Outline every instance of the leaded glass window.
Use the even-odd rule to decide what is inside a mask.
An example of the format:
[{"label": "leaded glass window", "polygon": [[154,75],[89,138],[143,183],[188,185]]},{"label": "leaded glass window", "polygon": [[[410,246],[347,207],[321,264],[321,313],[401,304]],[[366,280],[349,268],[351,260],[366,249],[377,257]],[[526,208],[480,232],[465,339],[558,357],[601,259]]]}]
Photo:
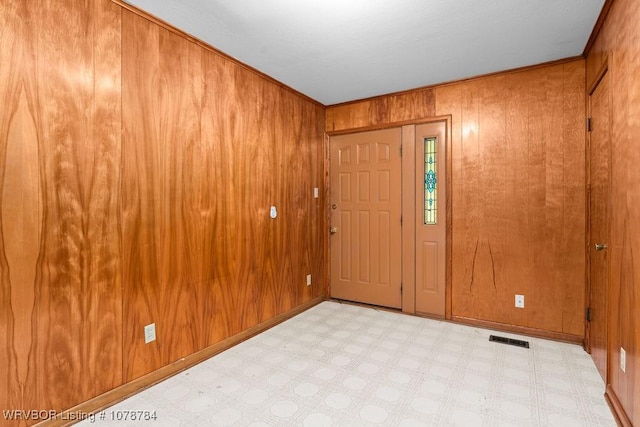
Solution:
[{"label": "leaded glass window", "polygon": [[437,137],[429,137],[424,139],[424,224],[429,225],[433,225],[437,224],[437,181]]}]

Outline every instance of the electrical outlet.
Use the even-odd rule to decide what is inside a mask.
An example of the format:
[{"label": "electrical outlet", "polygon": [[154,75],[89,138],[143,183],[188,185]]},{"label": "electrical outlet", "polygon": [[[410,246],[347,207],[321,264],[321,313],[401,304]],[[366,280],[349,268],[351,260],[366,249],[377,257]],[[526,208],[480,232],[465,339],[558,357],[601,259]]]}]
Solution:
[{"label": "electrical outlet", "polygon": [[313,191],[313,195],[315,199],[319,198],[319,189],[318,187],[314,187]]},{"label": "electrical outlet", "polygon": [[307,274],[306,279],[307,286],[310,286],[312,282],[312,278],[311,274]]},{"label": "electrical outlet", "polygon": [[153,324],[146,325],[144,328],[145,344],[147,344],[156,340],[156,334],[155,323],[151,323]]},{"label": "electrical outlet", "polygon": [[620,351],[620,368],[624,374],[625,372],[626,374],[626,351],[621,346]]},{"label": "electrical outlet", "polygon": [[515,295],[515,307],[518,308],[524,308],[525,306],[524,295]]}]

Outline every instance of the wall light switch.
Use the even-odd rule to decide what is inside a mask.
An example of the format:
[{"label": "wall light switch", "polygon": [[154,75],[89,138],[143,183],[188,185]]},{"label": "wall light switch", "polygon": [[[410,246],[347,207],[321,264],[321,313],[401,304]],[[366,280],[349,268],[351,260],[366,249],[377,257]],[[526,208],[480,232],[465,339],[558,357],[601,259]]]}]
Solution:
[{"label": "wall light switch", "polygon": [[319,198],[319,190],[316,186],[313,191],[313,195],[315,199]]},{"label": "wall light switch", "polygon": [[626,351],[621,346],[620,351],[620,368],[624,374],[625,372],[626,374]]},{"label": "wall light switch", "polygon": [[307,286],[310,286],[312,282],[312,278],[311,274],[309,274],[306,276],[306,280]]},{"label": "wall light switch", "polygon": [[151,323],[153,324],[146,325],[144,328],[145,344],[147,344],[156,340],[156,334],[155,323]]}]

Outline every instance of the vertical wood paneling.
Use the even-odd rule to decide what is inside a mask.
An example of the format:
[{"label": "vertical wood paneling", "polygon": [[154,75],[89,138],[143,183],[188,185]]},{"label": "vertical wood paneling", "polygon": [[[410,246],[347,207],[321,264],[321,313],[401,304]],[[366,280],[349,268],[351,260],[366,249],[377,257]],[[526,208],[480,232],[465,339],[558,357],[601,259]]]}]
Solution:
[{"label": "vertical wood paneling", "polygon": [[[479,143],[479,108],[478,104],[480,83],[476,81],[461,87],[461,149],[460,153],[462,161],[461,175],[456,181],[456,175],[452,175],[452,185],[456,188],[457,182],[465,184],[460,187],[461,211],[453,213],[453,224],[459,231],[462,235],[462,246],[452,248],[453,257],[461,256],[469,261],[464,267],[463,281],[457,282],[453,278],[458,287],[458,292],[452,292],[453,303],[451,315],[457,315],[475,310],[473,301],[477,298],[479,284],[492,283],[492,274],[488,275],[487,266],[491,265],[487,243],[480,227],[484,220],[481,208],[481,181],[482,167]],[[453,271],[458,270],[458,266],[454,263]]]},{"label": "vertical wood paneling", "polygon": [[[640,161],[640,146],[638,140],[640,133],[640,83],[638,71],[640,66],[640,40],[636,23],[640,20],[640,5],[637,1],[615,0],[597,38],[587,57],[587,87],[591,87],[603,63],[607,61],[611,101],[611,143],[610,236],[608,254],[610,260],[609,291],[608,295],[609,315],[607,328],[609,345],[608,354],[608,377],[610,398],[619,402],[624,413],[619,415],[636,425],[640,425],[640,329],[637,325],[640,321],[640,266],[638,260],[640,249],[640,176],[638,165]],[[620,347],[625,348],[627,356],[626,373],[619,368]]]},{"label": "vertical wood paneling", "polygon": [[[37,92],[41,128],[40,141],[40,178],[42,182],[43,201],[42,254],[40,260],[41,278],[37,284],[36,299],[38,313],[37,364],[40,369],[37,378],[37,388],[41,395],[41,402],[44,408],[62,408],[88,394],[89,383],[79,381],[84,366],[85,330],[89,319],[86,301],[87,246],[86,235],[88,222],[87,205],[89,197],[87,161],[93,154],[93,145],[89,142],[92,123],[87,110],[90,106],[93,80],[93,54],[90,42],[93,38],[93,25],[86,25],[91,22],[92,5],[86,3],[74,8],[51,2],[42,2],[37,6],[36,35],[37,74],[38,83]],[[55,24],[64,21],[68,29]],[[70,43],[75,43],[76,49],[71,49]],[[66,383],[76,385],[67,388]]]},{"label": "vertical wood paneling", "polygon": [[0,7],[0,99],[4,100],[0,118],[0,281],[0,406],[8,408],[41,407],[40,394],[36,390],[35,346],[37,341],[36,291],[38,277],[37,264],[41,234],[41,194],[38,157],[38,116],[35,110],[36,99],[34,93],[36,82],[34,26],[35,12],[25,1],[4,1]]},{"label": "vertical wood paneling", "polygon": [[89,341],[88,360],[86,370],[93,379],[93,389],[88,396],[82,396],[83,400],[114,388],[122,383],[122,295],[120,239],[120,211],[121,109],[121,9],[111,2],[99,1],[95,3],[94,22],[94,65],[92,141],[95,150],[91,159],[90,198],[87,208],[89,217],[86,237],[90,251],[87,293],[90,322],[86,337]]},{"label": "vertical wood paneling", "polygon": [[[481,167],[476,190],[476,204],[483,214],[482,222],[478,224],[481,237],[476,267],[485,267],[485,278],[490,298],[482,298],[491,305],[497,304],[503,307],[509,306],[510,287],[504,280],[504,272],[507,268],[504,236],[505,216],[501,213],[508,207],[505,192],[505,171],[507,160],[505,154],[505,126],[506,106],[503,95],[503,89],[505,85],[505,76],[500,76],[492,79],[480,80],[480,89],[478,102],[479,156],[477,160]],[[507,313],[501,310],[494,310],[494,321],[505,323],[509,321]]]},{"label": "vertical wood paneling", "polygon": [[41,131],[39,156],[42,187],[43,231],[39,256],[41,274],[37,290],[38,326],[37,345],[38,387],[43,408],[62,409],[119,385],[121,365],[120,261],[118,227],[120,139],[119,10],[106,2],[67,2],[40,2],[37,24],[38,102]]},{"label": "vertical wood paneling", "polygon": [[[228,108],[224,98],[215,98],[215,87],[212,83],[220,80],[230,81],[232,76],[228,74],[227,60],[219,59],[212,55],[206,55],[203,51],[203,66],[204,88],[200,126],[201,132],[201,143],[194,146],[192,162],[201,162],[199,171],[206,174],[199,181],[203,187],[201,191],[202,203],[206,202],[210,210],[212,232],[216,239],[207,239],[202,235],[203,250],[207,249],[213,253],[220,254],[228,263],[210,263],[210,277],[214,278],[207,287],[208,294],[205,298],[205,310],[206,316],[203,322],[205,335],[208,342],[217,342],[234,333],[234,311],[232,305],[216,307],[216,302],[225,299],[231,299],[230,289],[222,287],[223,282],[229,279],[238,261],[228,255],[233,248],[230,234],[237,218],[230,209],[238,193],[235,180],[228,180],[227,185],[221,187],[217,194],[213,192],[216,182],[223,182],[230,174],[232,147],[228,141],[223,138],[225,123],[217,118]],[[209,260],[203,254],[203,264]],[[230,227],[223,227],[222,224],[230,224]],[[193,173],[193,180],[197,176]]]},{"label": "vertical wood paneling", "polygon": [[[582,180],[586,173],[585,156],[585,125],[584,121],[585,109],[585,71],[583,67],[573,67],[566,64],[563,68],[563,110],[562,137],[564,150],[563,163],[563,232],[561,240],[561,253],[566,254],[583,254],[585,238],[584,231],[586,218],[584,214],[585,198],[584,184]],[[573,256],[568,257],[564,256],[561,261],[561,281],[564,291],[563,296],[562,330],[577,334],[584,330],[584,318],[581,312],[575,311],[575,307],[584,303],[585,275],[578,276],[578,272],[585,267],[584,260]]]},{"label": "vertical wood paneling", "polygon": [[[160,230],[163,224],[156,224],[164,218],[153,214],[163,202],[162,193],[166,186],[166,177],[157,147],[147,146],[146,141],[160,142],[159,106],[153,96],[160,86],[159,65],[159,28],[123,10],[122,15],[122,108],[123,112],[122,177],[122,234],[123,284],[125,288],[123,295],[123,323],[129,325],[123,332],[124,351],[123,378],[126,381],[160,367],[162,363],[159,347],[163,342],[164,326],[155,309],[160,303],[158,285],[152,286],[162,280],[162,267],[157,265],[162,252],[158,239],[165,237],[155,232],[156,228]],[[146,346],[140,339],[142,333],[138,326],[153,323],[153,319],[158,320],[157,329],[158,341]]]},{"label": "vertical wood paneling", "polygon": [[[121,339],[116,326],[121,326],[118,238],[119,117],[119,9],[109,2],[77,4],[70,2],[9,2],[2,6],[2,59],[0,69],[0,87],[7,107],[0,116],[2,157],[2,312],[11,312],[2,324],[8,328],[2,349],[7,389],[0,392],[1,407],[11,409],[62,409],[121,384]],[[101,78],[96,78],[96,69],[101,69]]]},{"label": "vertical wood paneling", "polygon": [[[575,112],[584,112],[583,84],[579,80],[584,74],[582,61],[459,83],[462,93],[459,129],[454,128],[452,165],[453,171],[453,253],[452,314],[456,316],[516,325],[577,336],[583,333],[581,318],[584,287],[584,249],[580,246],[567,253],[566,234],[572,244],[583,239],[584,215],[584,169],[575,169],[568,177],[564,169],[583,162],[584,152],[575,150],[577,138],[585,134],[578,127],[582,121]],[[451,105],[451,86],[436,91],[437,115],[457,113],[459,107]],[[514,309],[513,299],[516,292],[526,296],[526,310]],[[573,222],[565,226],[566,216]],[[570,76],[570,83],[565,82],[565,74]]]},{"label": "vertical wood paneling", "polygon": [[[563,66],[556,66],[546,70],[534,70],[531,75],[528,129],[528,181],[529,199],[528,211],[530,220],[529,241],[531,248],[531,254],[535,260],[533,282],[529,284],[528,316],[541,329],[562,332],[562,321],[564,285],[561,281],[566,257],[584,260],[584,252],[573,254],[565,254],[561,251],[563,202],[563,165],[564,141],[562,137],[563,111]],[[573,272],[573,280],[580,281],[584,276],[583,272]],[[572,308],[578,313],[583,304],[574,304]],[[584,173],[579,182],[584,183]]]},{"label": "vertical wood paneling", "polygon": [[[321,187],[323,169],[315,164],[321,161],[324,109],[216,54],[150,22],[132,12],[123,13],[123,110],[124,114],[123,199],[124,296],[125,336],[125,380],[131,380],[291,309],[323,292],[318,286],[306,287],[306,274],[312,274],[313,284],[324,282],[322,241],[324,233],[309,231],[324,226],[320,205],[313,198],[313,187]],[[142,336],[144,324],[156,323],[158,340],[146,346]],[[278,219],[268,218],[271,205],[277,207]]]},{"label": "vertical wood paneling", "polygon": [[523,310],[514,307],[514,294],[529,295],[537,263],[530,261],[535,258],[529,240],[530,221],[529,214],[529,196],[528,149],[524,149],[524,141],[528,141],[529,131],[530,78],[528,73],[516,73],[506,76],[505,87],[506,106],[505,127],[505,155],[508,160],[505,165],[505,184],[504,189],[507,199],[504,208],[505,215],[503,237],[505,254],[508,254],[508,267],[504,269],[504,281],[507,288],[500,299],[500,306],[505,308],[509,313],[508,318],[517,325],[527,325],[527,313]]},{"label": "vertical wood paneling", "polygon": [[[0,4],[0,95],[4,101],[0,116],[0,405],[4,409],[67,409],[150,371],[157,369],[324,294],[326,219],[323,214],[324,108],[176,33],[141,17],[108,0],[35,2],[12,0]],[[156,322],[158,341],[144,345],[143,325]],[[278,206],[278,220],[268,217],[271,204]],[[313,187],[321,188],[319,199],[313,199]],[[306,275],[312,273],[313,285],[306,287]]]}]

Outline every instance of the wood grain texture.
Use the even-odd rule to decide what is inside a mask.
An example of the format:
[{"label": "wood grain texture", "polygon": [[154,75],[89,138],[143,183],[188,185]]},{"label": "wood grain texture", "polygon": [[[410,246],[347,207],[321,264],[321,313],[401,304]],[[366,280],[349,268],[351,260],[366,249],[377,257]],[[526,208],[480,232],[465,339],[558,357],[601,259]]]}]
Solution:
[{"label": "wood grain texture", "polygon": [[[327,132],[334,132],[419,119],[423,117],[451,115],[451,158],[452,264],[450,302],[452,316],[524,327],[574,337],[584,335],[583,315],[585,284],[584,228],[585,224],[585,182],[584,167],[585,61],[577,60],[514,72],[510,72],[430,88],[434,95],[425,96],[424,90],[327,107]],[[527,303],[525,311],[514,307],[515,293],[525,294]],[[391,113],[391,105],[402,110]],[[398,99],[413,100],[403,104]]]},{"label": "wood grain texture", "polygon": [[[167,366],[323,296],[326,279],[326,218],[324,214],[324,108],[191,40],[133,13],[110,0],[55,1],[6,0],[0,4],[0,94],[3,100],[0,121],[0,405],[2,409],[64,410],[113,389],[134,378]],[[145,347],[142,326],[156,322],[158,341]],[[270,205],[278,206],[278,220],[267,217]],[[320,187],[320,199],[313,199],[313,187]],[[313,285],[306,287],[306,275],[312,273]]]},{"label": "wood grain texture", "polygon": [[[323,216],[320,204],[312,198],[313,187],[321,187],[322,176],[324,110],[234,63],[128,11],[123,13],[123,195],[124,323],[131,326],[124,331],[125,378],[127,382],[293,308],[324,293],[318,284],[324,283]],[[143,325],[155,322],[159,340],[146,346],[142,339]],[[268,218],[271,204],[278,208],[278,219]],[[305,287],[308,272],[319,286]]]},{"label": "wood grain texture", "polygon": [[[531,256],[535,260],[533,281],[528,284],[527,292],[529,296],[527,304],[530,315],[542,329],[561,331],[563,303],[562,265],[566,256],[560,249],[562,242],[563,187],[562,183],[563,159],[562,123],[563,93],[562,68],[555,68],[547,73],[536,72],[529,89],[528,152],[528,212],[530,227],[528,231]],[[576,316],[581,316],[584,303],[581,293],[579,304],[572,307]],[[580,271],[573,279],[584,281],[584,272]],[[572,256],[584,259],[584,251]],[[584,183],[584,176],[578,181]],[[582,215],[582,210],[578,208],[578,213]]]},{"label": "wood grain texture", "polygon": [[349,129],[364,128],[379,125],[385,125],[395,123],[402,123],[406,121],[422,118],[429,118],[435,116],[435,101],[433,89],[424,89],[415,91],[381,97],[328,107],[326,114],[326,131],[331,132]]},{"label": "wood grain texture", "polygon": [[[465,82],[436,90],[436,110],[438,114],[453,114],[452,168],[453,240],[452,314],[457,317],[508,324],[576,336],[583,335],[582,313],[584,302],[584,149],[579,148],[579,140],[585,137],[580,114],[584,114],[584,61],[575,61],[570,63]],[[526,295],[526,309],[514,309],[513,297],[518,293]]]},{"label": "wood grain texture", "polygon": [[36,307],[37,269],[41,232],[41,212],[38,152],[38,118],[35,109],[36,100],[34,91],[36,86],[33,23],[37,12],[23,1],[4,1],[0,6],[0,97],[4,101],[0,118],[0,213],[0,341],[0,406],[7,408],[38,407],[40,403],[40,396],[36,391],[36,378],[35,355],[37,315]]},{"label": "wood grain texture", "polygon": [[509,161],[505,163],[506,172],[505,193],[509,195],[509,204],[505,206],[507,214],[505,220],[505,226],[511,236],[504,242],[506,252],[510,254],[510,268],[505,269],[504,282],[514,284],[513,290],[502,297],[500,304],[509,308],[511,323],[518,325],[528,325],[526,312],[513,308],[514,303],[512,294],[517,293],[526,295],[528,288],[534,279],[535,264],[530,261],[535,258],[532,249],[528,242],[530,230],[529,205],[529,191],[522,191],[529,186],[529,174],[523,172],[528,170],[529,161],[528,152],[523,146],[529,137],[528,129],[530,96],[528,92],[529,86],[529,76],[525,72],[507,76],[506,87],[508,96],[506,102],[506,138],[505,155]]},{"label": "wood grain texture", "polygon": [[118,9],[106,2],[88,2],[79,4],[70,0],[65,2],[40,2],[37,27],[38,95],[40,127],[40,177],[42,184],[42,237],[39,258],[40,279],[37,291],[38,322],[37,387],[44,408],[61,409],[118,385],[121,381],[121,299],[118,201],[119,197],[120,151],[120,18]]},{"label": "wood grain texture", "polygon": [[[640,40],[636,23],[640,21],[640,5],[637,1],[615,0],[587,56],[587,86],[592,86],[604,61],[609,65],[607,72],[611,94],[611,143],[610,233],[608,254],[610,265],[608,303],[609,307],[608,331],[608,395],[618,413],[619,419],[640,425],[640,314],[640,265],[638,261],[640,250],[640,172],[637,166],[640,161],[640,146],[638,140],[640,133]],[[626,373],[622,372],[618,363],[621,346],[627,353]]]},{"label": "wood grain texture", "polygon": [[2,295],[0,312],[5,313],[2,325],[11,328],[0,352],[6,360],[6,393],[0,392],[1,407],[11,409],[61,409],[121,384],[121,326],[117,205],[120,150],[119,10],[108,2],[88,2],[81,5],[71,1],[30,3],[17,1],[2,3],[2,60],[0,87],[7,106],[0,118],[2,159]]}]

